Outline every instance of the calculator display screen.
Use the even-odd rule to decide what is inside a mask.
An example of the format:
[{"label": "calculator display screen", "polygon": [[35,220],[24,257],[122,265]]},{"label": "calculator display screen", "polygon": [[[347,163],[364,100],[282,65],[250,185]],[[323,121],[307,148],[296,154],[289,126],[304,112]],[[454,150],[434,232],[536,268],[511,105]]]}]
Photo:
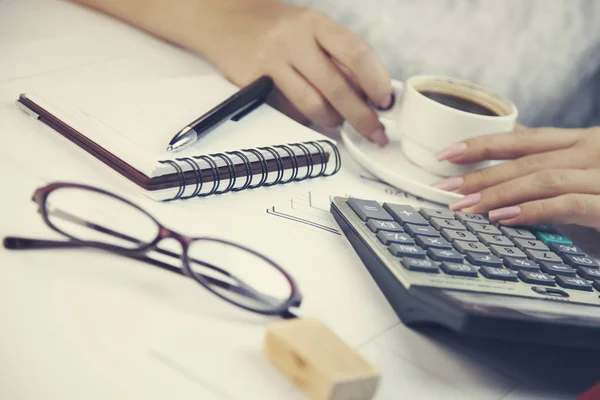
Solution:
[{"label": "calculator display screen", "polygon": [[592,322],[600,323],[600,307],[591,306],[562,301],[543,300],[487,294],[442,290],[443,294],[449,297],[460,304],[464,308],[485,313],[498,313],[504,311],[515,311],[520,313],[538,318],[551,319],[580,319]]}]

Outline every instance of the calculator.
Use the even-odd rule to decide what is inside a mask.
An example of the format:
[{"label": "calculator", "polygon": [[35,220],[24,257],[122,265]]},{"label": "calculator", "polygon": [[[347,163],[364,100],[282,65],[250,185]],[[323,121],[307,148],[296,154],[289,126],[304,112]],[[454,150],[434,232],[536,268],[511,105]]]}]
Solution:
[{"label": "calculator", "polygon": [[331,203],[331,211],[344,234],[403,323],[409,326],[437,326],[463,335],[516,341],[588,348],[600,348],[600,268],[597,262],[565,237],[548,226],[524,227],[506,227],[489,221],[484,215],[429,208],[417,209],[405,204],[381,203],[374,200],[334,197]]}]

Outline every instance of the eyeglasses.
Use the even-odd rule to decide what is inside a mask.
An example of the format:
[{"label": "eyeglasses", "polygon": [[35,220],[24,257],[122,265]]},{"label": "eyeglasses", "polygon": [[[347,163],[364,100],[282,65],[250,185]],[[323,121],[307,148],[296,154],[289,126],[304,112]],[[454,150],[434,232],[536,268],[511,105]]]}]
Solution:
[{"label": "eyeglasses", "polygon": [[[214,294],[232,304],[253,312],[290,318],[297,317],[288,309],[300,306],[302,297],[293,278],[275,262],[253,250],[235,243],[212,237],[188,237],[167,228],[140,207],[125,199],[99,188],[73,183],[54,183],[35,190],[32,200],[39,205],[38,210],[46,224],[52,229],[67,237],[70,241],[58,241],[6,236],[4,243],[5,248],[16,250],[89,247],[104,250],[149,263],[153,265],[191,278]],[[181,255],[157,246],[165,238],[172,238],[179,242],[182,248]],[[167,257],[169,263],[147,256],[152,251]]]}]

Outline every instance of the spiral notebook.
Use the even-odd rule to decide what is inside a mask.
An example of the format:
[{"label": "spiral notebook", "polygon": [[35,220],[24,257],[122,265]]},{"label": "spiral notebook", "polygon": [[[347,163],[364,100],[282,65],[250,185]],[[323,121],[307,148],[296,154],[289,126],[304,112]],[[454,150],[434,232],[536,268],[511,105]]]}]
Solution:
[{"label": "spiral notebook", "polygon": [[170,78],[158,81],[54,88],[44,88],[20,95],[17,103],[30,114],[142,188],[149,196],[157,200],[168,200],[220,194],[332,175],[339,171],[341,160],[335,142],[291,119],[265,104],[238,121],[227,121],[199,139],[194,145],[175,153],[166,152],[166,145],[178,130],[240,89],[217,74],[197,77]]}]

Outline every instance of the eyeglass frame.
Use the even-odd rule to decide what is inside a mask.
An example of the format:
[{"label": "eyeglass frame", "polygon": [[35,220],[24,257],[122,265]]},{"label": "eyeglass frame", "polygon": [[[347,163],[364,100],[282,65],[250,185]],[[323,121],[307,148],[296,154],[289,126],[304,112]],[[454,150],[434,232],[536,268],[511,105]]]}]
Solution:
[{"label": "eyeglass frame", "polygon": [[[167,228],[149,213],[134,203],[122,197],[103,189],[78,183],[56,182],[37,189],[31,198],[38,206],[38,211],[47,225],[55,231],[69,238],[70,242],[12,237],[5,237],[4,246],[10,249],[57,248],[89,247],[103,250],[143,261],[168,270],[182,274],[192,279],[208,290],[222,299],[233,305],[259,314],[280,316],[287,319],[297,317],[288,309],[300,306],[302,297],[297,284],[291,275],[275,262],[267,257],[245,246],[225,240],[208,236],[198,237],[191,237]],[[47,212],[46,202],[48,197],[53,191],[66,188],[81,189],[105,195],[125,203],[141,212],[153,221],[159,229],[155,239],[136,248],[129,249],[107,243],[82,240],[65,232],[52,223]],[[201,240],[215,242],[236,247],[249,253],[267,263],[274,268],[285,277],[290,286],[291,292],[289,298],[280,305],[269,310],[254,308],[236,302],[226,297],[215,290],[207,283],[202,281],[190,268],[188,251],[190,244]],[[182,268],[178,268],[151,258],[146,255],[149,251],[154,251],[180,259]],[[181,255],[162,249],[158,245],[161,241],[170,237],[179,242],[182,247]],[[193,260],[211,268],[215,269],[224,274],[232,276],[226,271],[201,261]],[[107,229],[87,221],[83,221],[88,228],[95,229],[89,225],[94,225],[98,228]],[[212,280],[222,281],[215,278],[203,276]],[[136,239],[127,238],[136,242],[140,242]],[[122,236],[127,236],[114,231],[112,231]]]}]

